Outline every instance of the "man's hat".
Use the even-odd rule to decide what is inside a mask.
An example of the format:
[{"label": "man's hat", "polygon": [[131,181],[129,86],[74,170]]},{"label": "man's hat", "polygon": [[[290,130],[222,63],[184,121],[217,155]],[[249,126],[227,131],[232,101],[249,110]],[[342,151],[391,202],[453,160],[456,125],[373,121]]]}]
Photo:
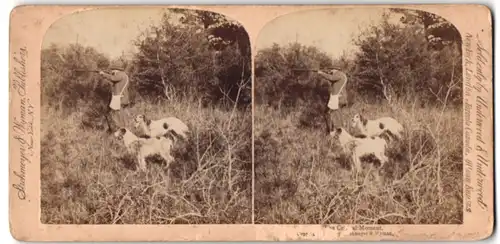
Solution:
[{"label": "man's hat", "polygon": [[112,70],[117,70],[124,71],[125,67],[123,66],[125,66],[122,62],[118,61],[115,61],[111,63],[110,68]]}]

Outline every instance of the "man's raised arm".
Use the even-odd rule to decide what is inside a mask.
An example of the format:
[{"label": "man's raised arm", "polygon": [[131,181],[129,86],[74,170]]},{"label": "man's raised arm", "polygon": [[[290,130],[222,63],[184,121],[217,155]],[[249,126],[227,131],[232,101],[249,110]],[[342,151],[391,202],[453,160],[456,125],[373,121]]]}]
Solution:
[{"label": "man's raised arm", "polygon": [[316,72],[324,78],[334,83],[335,83],[341,80],[341,77],[340,77],[333,75],[327,73],[320,70],[319,70]]},{"label": "man's raised arm", "polygon": [[121,76],[120,72],[116,72],[113,74],[107,74],[106,72],[100,71],[99,74],[101,75],[112,82],[112,83],[116,83],[122,80],[122,74]]}]

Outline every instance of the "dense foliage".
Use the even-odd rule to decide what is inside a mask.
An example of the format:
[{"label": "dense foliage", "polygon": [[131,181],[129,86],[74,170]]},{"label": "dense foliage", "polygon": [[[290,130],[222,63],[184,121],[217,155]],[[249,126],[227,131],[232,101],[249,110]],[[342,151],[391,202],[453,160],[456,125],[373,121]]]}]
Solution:
[{"label": "dense foliage", "polygon": [[[427,12],[393,9],[384,15],[381,23],[372,25],[363,30],[353,41],[358,50],[352,57],[345,54],[336,60],[330,60],[326,53],[313,47],[308,47],[297,43],[286,46],[275,45],[259,52],[256,58],[256,103],[267,104],[275,108],[282,107],[293,108],[300,105],[309,107],[326,102],[327,95],[320,78],[312,73],[298,73],[291,70],[297,68],[321,68],[338,67],[348,74],[348,94],[356,94],[355,100],[375,102],[401,100],[405,102],[416,102],[421,106],[449,104],[461,104],[462,91],[461,86],[462,77],[461,42],[460,35],[456,28],[444,19]],[[391,17],[397,15],[402,16],[398,22],[391,21]]]},{"label": "dense foliage", "polygon": [[[175,9],[165,12],[160,25],[152,25],[133,42],[138,51],[131,57],[122,56],[118,58],[125,65],[131,79],[133,97],[142,97],[142,99],[156,99],[190,98],[203,100],[203,104],[249,105],[251,101],[251,55],[248,35],[240,24],[230,20],[219,14],[203,11],[190,11]],[[42,84],[44,82],[42,100],[45,105],[66,104],[62,107],[73,107],[77,105],[77,101],[94,100],[106,102],[108,98],[104,98],[107,90],[106,83],[98,82],[100,78],[91,72],[78,72],[79,69],[88,70],[98,69],[105,70],[113,60],[91,47],[85,47],[77,43],[66,47],[54,45],[42,50]]]},{"label": "dense foliage", "polygon": [[77,44],[72,44],[66,47],[52,45],[48,48],[42,50],[41,57],[41,63],[42,105],[55,106],[59,109],[65,110],[69,108],[75,108],[76,106],[90,103],[104,103],[108,100],[109,92],[106,83],[100,81],[100,78],[91,72],[84,72],[84,70],[103,69],[107,69],[111,60],[103,54],[98,52],[95,48],[87,47]]},{"label": "dense foliage", "polygon": [[[164,14],[161,25],[152,27],[136,40],[135,44],[139,51],[133,59],[133,76],[136,81],[137,91],[143,96],[153,98],[157,97],[192,96],[211,102],[229,104],[238,99],[238,104],[249,104],[251,100],[251,62],[249,38],[246,32],[242,26],[227,19],[223,16],[215,13],[203,11],[188,11],[176,9],[169,13]],[[178,24],[173,24],[172,18],[181,16]]]}]

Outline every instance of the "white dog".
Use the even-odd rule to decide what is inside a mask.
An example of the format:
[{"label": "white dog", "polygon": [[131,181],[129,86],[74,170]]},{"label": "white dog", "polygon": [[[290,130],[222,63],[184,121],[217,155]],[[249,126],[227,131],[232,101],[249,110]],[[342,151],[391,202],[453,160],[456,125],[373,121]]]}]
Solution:
[{"label": "white dog", "polygon": [[381,167],[388,161],[388,159],[385,152],[387,145],[386,141],[379,137],[375,137],[375,136],[363,138],[358,138],[354,137],[348,133],[344,128],[338,128],[331,132],[329,134],[338,140],[343,150],[346,154],[351,156],[355,167],[358,172],[362,171],[361,162],[361,158],[368,155],[372,154],[380,161]]},{"label": "white dog", "polygon": [[146,138],[140,138],[127,129],[125,128],[121,128],[114,133],[115,137],[123,141],[129,153],[135,154],[137,157],[137,162],[140,170],[145,171],[146,169],[146,157],[158,154],[166,161],[168,169],[170,165],[174,160],[170,153],[173,145],[173,140],[167,137],[162,136]]}]

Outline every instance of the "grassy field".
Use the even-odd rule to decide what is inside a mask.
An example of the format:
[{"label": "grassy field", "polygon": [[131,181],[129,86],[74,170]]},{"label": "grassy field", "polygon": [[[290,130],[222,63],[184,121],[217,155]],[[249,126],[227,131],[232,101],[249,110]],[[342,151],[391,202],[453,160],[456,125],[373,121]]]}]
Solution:
[{"label": "grassy field", "polygon": [[130,109],[128,128],[138,133],[132,126],[133,115],[143,113],[154,119],[166,116],[175,116],[186,122],[192,131],[190,142],[175,148],[174,156],[176,160],[172,166],[170,174],[162,167],[161,160],[153,158],[146,172],[135,171],[135,157],[127,154],[123,144],[105,132],[104,119],[83,103],[76,107],[80,108],[69,115],[53,108],[43,107],[41,135],[41,222],[47,224],[202,224],[251,223],[251,112],[233,111],[224,111],[217,108],[198,106],[196,102],[176,101],[171,103],[155,104],[138,103]]},{"label": "grassy field", "polygon": [[354,128],[349,128],[349,121],[355,113],[364,109],[366,117],[370,119],[385,116],[393,116],[405,126],[405,135],[402,142],[391,144],[388,150],[389,162],[380,170],[382,182],[376,182],[367,174],[356,182],[350,170],[350,164],[342,154],[333,140],[325,135],[324,129],[319,127],[323,121],[320,117],[299,111],[288,113],[261,106],[255,107],[255,223],[274,224],[442,224],[462,224],[462,109],[423,108],[397,102],[393,107],[357,103],[345,109],[335,117],[336,124],[354,132]]}]

